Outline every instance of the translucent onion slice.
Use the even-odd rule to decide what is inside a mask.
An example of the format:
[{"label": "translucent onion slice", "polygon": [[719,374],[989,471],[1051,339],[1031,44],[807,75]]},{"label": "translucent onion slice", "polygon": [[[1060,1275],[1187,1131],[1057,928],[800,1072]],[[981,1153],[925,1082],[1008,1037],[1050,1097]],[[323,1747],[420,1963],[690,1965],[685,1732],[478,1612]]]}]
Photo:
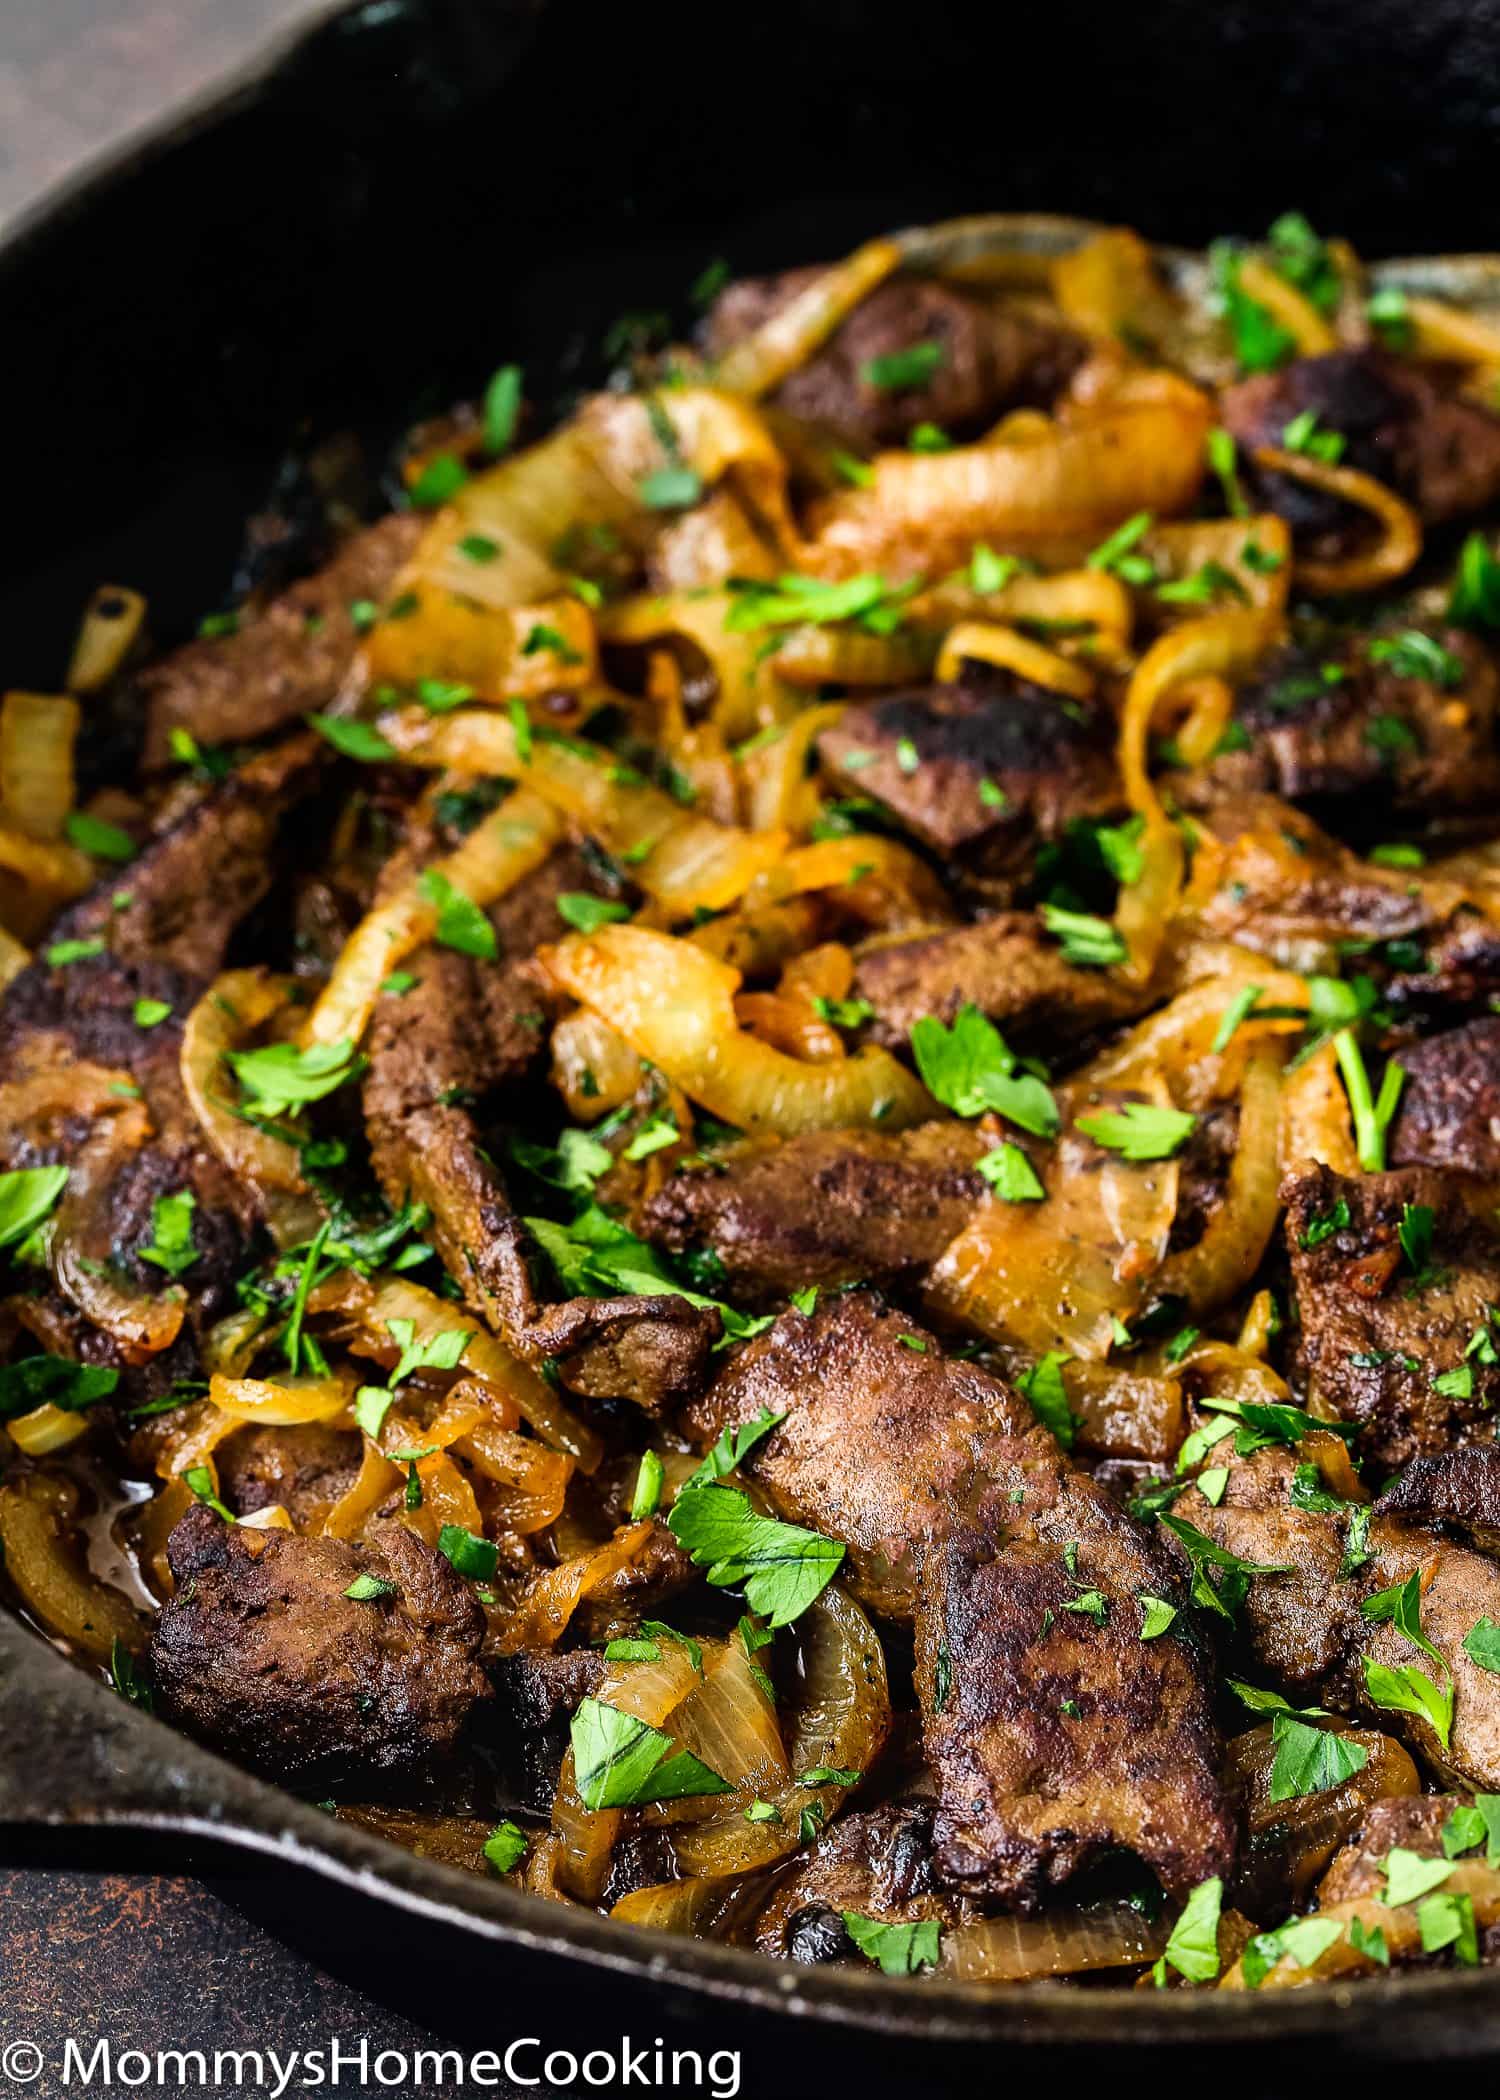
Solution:
[{"label": "translucent onion slice", "polygon": [[615,1902],[609,1916],[636,1926],[699,1939],[721,1938],[737,1920],[755,1907],[766,1887],[763,1878],[750,1879],[734,1873],[710,1878],[685,1879],[632,1890]]},{"label": "translucent onion slice", "polygon": [[[605,395],[587,402],[577,418],[547,439],[472,477],[434,519],[398,584],[396,597],[416,601],[409,617],[422,620],[429,596],[440,606],[453,596],[483,610],[500,611],[555,598],[567,589],[570,546],[610,537],[642,553],[662,527],[663,513],[650,507],[641,490],[654,472],[690,468],[706,487],[728,479],[788,551],[794,539],[785,499],[786,466],[761,418],[746,401],[710,387],[663,388],[650,397]],[[487,543],[486,558],[476,561],[468,551],[477,539]]]},{"label": "translucent onion slice", "polygon": [[[417,876],[371,910],[350,935],[302,1031],[303,1043],[359,1042],[364,1032],[385,979],[405,957],[432,937],[439,916]],[[550,805],[532,791],[522,789],[488,814],[454,852],[435,862],[431,870],[482,909],[492,903],[543,862],[563,834],[563,823]]]},{"label": "translucent onion slice", "polygon": [[107,1660],[117,1639],[133,1654],[142,1651],[146,1641],[145,1627],[122,1593],[92,1576],[86,1569],[77,1525],[80,1514],[79,1490],[73,1483],[42,1472],[29,1472],[0,1483],[0,1539],[7,1576],[24,1605],[48,1631],[99,1662]]},{"label": "translucent onion slice", "polygon": [[933,1115],[932,1099],[910,1073],[885,1052],[868,1047],[835,1065],[805,1065],[745,1035],[736,1025],[733,1002],[739,975],[693,944],[635,926],[611,925],[542,950],[539,958],[559,986],[604,1018],[682,1091],[716,1116],[754,1135],[873,1124],[895,1130]]},{"label": "translucent onion slice", "polygon": [[804,560],[820,573],[849,574],[872,568],[898,578],[966,564],[976,543],[1004,552],[1075,559],[1113,526],[1141,510],[1170,517],[1189,507],[1202,481],[1205,439],[1214,415],[1208,397],[1181,381],[1155,374],[1131,396],[1117,395],[1049,428],[1046,438],[963,446],[938,454],[884,453],[872,463],[872,484],[827,499],[813,512],[814,541]]},{"label": "translucent onion slice", "polygon": [[1335,350],[1340,346],[1333,326],[1306,297],[1264,258],[1254,254],[1245,256],[1237,266],[1240,291],[1266,309],[1295,342],[1300,356],[1319,356]]},{"label": "translucent onion slice", "polygon": [[[901,842],[873,834],[819,841],[789,850],[746,891],[741,909],[752,914],[801,894],[818,890],[839,891],[844,902],[865,903],[877,889],[890,899],[890,911],[882,911],[879,922],[885,931],[905,931],[914,926],[944,925],[952,921],[952,906],[927,864]],[[715,937],[713,927],[704,927],[693,938],[712,947]]]},{"label": "translucent onion slice", "polygon": [[1369,514],[1379,531],[1374,543],[1343,558],[1321,560],[1299,557],[1294,568],[1296,585],[1316,595],[1360,593],[1383,588],[1405,576],[1421,557],[1423,542],[1422,526],[1416,512],[1381,481],[1356,469],[1273,448],[1258,448],[1254,454],[1255,465],[1314,487]]},{"label": "translucent onion slice", "polygon": [[1088,627],[1095,646],[1118,652],[1130,640],[1135,608],[1131,593],[1117,577],[1104,570],[1083,567],[1046,575],[1022,572],[1006,580],[997,591],[980,591],[972,584],[972,567],[948,577],[910,601],[908,625],[944,628],[967,619],[998,621],[1010,625],[1027,621],[1046,626]]},{"label": "translucent onion slice", "polygon": [[1130,1319],[1151,1276],[1151,1246],[1161,1247],[1164,1207],[1157,1163],[1103,1162],[1097,1149],[1070,1127],[1064,1131],[1044,1172],[1049,1193],[1044,1203],[1021,1205],[987,1201],[943,1254],[929,1276],[927,1296],[935,1312],[1037,1356],[1056,1350],[1101,1363],[1108,1357],[1117,1321]]},{"label": "translucent onion slice", "polygon": [[718,362],[713,376],[726,392],[758,397],[772,391],[814,355],[863,299],[901,266],[902,250],[895,241],[880,239],[865,244],[815,279],[767,319],[760,328],[730,348]]},{"label": "translucent onion slice", "polygon": [[11,1420],[6,1425],[10,1438],[20,1450],[33,1457],[42,1457],[68,1446],[87,1434],[88,1422],[84,1413],[78,1410],[63,1410],[50,1403],[43,1404]]},{"label": "translucent onion slice", "polygon": [[1035,1918],[1010,1917],[972,1921],[947,1927],[941,1938],[940,1974],[961,1982],[1015,1982],[1145,1964],[1160,1956],[1171,1930],[1168,1918],[1149,1919],[1135,1906],[1119,1903],[1082,1910],[1050,1912]]},{"label": "translucent onion slice", "polygon": [[815,739],[843,715],[842,703],[808,706],[767,741],[752,741],[752,748],[740,750],[736,761],[743,789],[745,815],[754,831],[797,832],[809,829],[816,818],[822,799],[810,762]]},{"label": "translucent onion slice", "polygon": [[[800,1783],[804,1774],[823,1769],[864,1774],[874,1766],[888,1738],[892,1716],[883,1648],[869,1618],[839,1585],[829,1586],[797,1624],[800,1669],[782,1727],[785,1778],[760,1793],[778,1811],[778,1820],[747,1824],[743,1811],[756,1796],[747,1781],[734,1795],[709,1798],[701,1819],[673,1828],[674,1849],[682,1872],[696,1876],[744,1873],[787,1857],[801,1842],[801,1820],[807,1810],[821,1827],[846,1800],[851,1786],[837,1781],[809,1787]],[[728,1643],[732,1653],[740,1645],[736,1636]],[[713,1765],[726,1776],[733,1776],[727,1766]]]},{"label": "translucent onion slice", "polygon": [[1081,700],[1089,698],[1094,690],[1095,678],[1085,666],[1062,656],[1008,626],[985,621],[963,621],[946,635],[936,662],[936,677],[941,683],[956,680],[965,661],[973,661],[1008,669],[1027,681]]},{"label": "translucent onion slice", "polygon": [[468,684],[479,698],[492,701],[568,693],[580,696],[600,683],[594,621],[587,607],[576,596],[561,596],[530,605],[489,607],[451,593],[429,592],[421,595],[412,614],[376,623],[365,646],[370,677],[408,687],[427,679]]},{"label": "translucent onion slice", "polygon": [[[1231,602],[1247,604],[1270,625],[1278,625],[1284,616],[1293,571],[1291,533],[1286,521],[1274,513],[1263,512],[1244,518],[1178,521],[1155,526],[1140,543],[1140,551],[1151,559],[1161,581],[1173,582],[1192,578],[1211,563],[1224,571],[1236,583],[1240,595]],[[1155,597],[1152,609],[1165,613],[1168,604]],[[1247,549],[1256,549],[1259,559],[1246,560]]]},{"label": "translucent onion slice", "polygon": [[1197,1244],[1170,1257],[1157,1272],[1160,1291],[1183,1295],[1194,1315],[1206,1313],[1234,1296],[1249,1282],[1267,1247],[1279,1213],[1280,1170],[1278,1152],[1280,1109],[1281,1051],[1274,1043],[1260,1042],[1249,1055],[1240,1094],[1240,1118],[1236,1149],[1224,1195]]},{"label": "translucent onion slice", "polygon": [[1142,876],[1121,890],[1115,925],[1129,950],[1128,970],[1137,983],[1152,972],[1181,888],[1184,855],[1180,836],[1162,806],[1148,771],[1152,725],[1166,696],[1185,681],[1209,676],[1235,678],[1251,669],[1268,639],[1262,618],[1251,612],[1225,612],[1187,623],[1163,636],[1147,653],[1131,679],[1121,720],[1119,755],[1127,799],[1146,824],[1140,843],[1143,860]]},{"label": "translucent onion slice", "polygon": [[718,687],[710,718],[725,740],[735,743],[766,727],[787,719],[801,707],[801,698],[782,683],[778,652],[768,657],[764,652],[765,632],[732,629],[725,622],[738,601],[730,592],[698,590],[690,594],[667,594],[625,600],[600,612],[600,639],[619,644],[643,644],[680,636],[693,644],[711,666]]},{"label": "translucent onion slice", "polygon": [[270,1131],[245,1121],[231,1105],[239,1090],[226,1061],[227,1054],[248,1044],[256,1032],[288,1005],[294,982],[258,968],[223,973],[193,1007],[184,1025],[179,1068],[186,1096],[212,1148],[235,1176],[256,1191],[278,1245],[295,1245],[315,1233],[323,1212],[303,1176],[298,1148]]},{"label": "translucent onion slice", "polygon": [[1331,1040],[1283,1079],[1278,1146],[1278,1162],[1283,1172],[1304,1171],[1309,1163],[1325,1163],[1340,1174],[1353,1176],[1360,1172],[1348,1095],[1338,1068],[1335,1048]]},{"label": "translucent onion slice", "polygon": [[632,774],[607,749],[572,739],[562,742],[536,737],[528,753],[520,751],[511,720],[487,710],[465,708],[438,721],[418,710],[381,718],[381,730],[410,763],[519,780],[598,838],[610,853],[630,864],[633,878],[647,894],[676,913],[721,909],[735,901],[761,871],[774,864],[786,843],[782,835],[753,833],[717,824],[678,803],[673,797]]},{"label": "translucent onion slice", "polygon": [[551,1040],[552,1065],[551,1077],[573,1121],[591,1123],[619,1108],[636,1093],[642,1079],[642,1060],[636,1051],[600,1016],[584,1008],[556,1023]]},{"label": "translucent onion slice", "polygon": [[1493,320],[1438,299],[1407,293],[1402,313],[1411,331],[1410,353],[1420,359],[1474,366],[1484,373],[1500,368],[1500,329]]},{"label": "translucent onion slice", "polygon": [[75,1155],[50,1237],[49,1264],[56,1287],[89,1321],[111,1337],[129,1361],[137,1364],[169,1347],[182,1329],[186,1300],[182,1288],[148,1289],[126,1284],[113,1264],[114,1232],[108,1197],[115,1179],[150,1136],[150,1120],[139,1103],[132,1103],[92,1132]]},{"label": "translucent onion slice", "polygon": [[26,947],[0,924],[0,992],[30,963],[30,954]]},{"label": "translucent onion slice", "polygon": [[147,612],[147,601],[137,592],[121,586],[99,586],[90,597],[82,618],[65,681],[71,693],[87,696],[102,689],[118,674],[141,632]]},{"label": "translucent onion slice", "polygon": [[529,1582],[521,1602],[502,1633],[500,1644],[503,1653],[555,1647],[580,1603],[618,1573],[641,1562],[652,1545],[654,1526],[650,1520],[623,1527],[602,1545],[541,1572]]},{"label": "translucent onion slice", "polygon": [[549,1449],[538,1438],[526,1437],[485,1420],[454,1442],[454,1451],[493,1485],[498,1520],[507,1529],[525,1537],[555,1522],[562,1512],[568,1483],[574,1471],[574,1462],[566,1455]]},{"label": "translucent onion slice", "polygon": [[937,635],[908,623],[889,635],[878,635],[853,628],[827,625],[805,625],[784,630],[772,660],[778,677],[788,686],[816,690],[829,683],[859,687],[895,687],[923,682],[932,673],[937,647]]},{"label": "translucent onion slice", "polygon": [[290,1377],[279,1382],[240,1377],[214,1376],[210,1380],[209,1398],[215,1407],[242,1423],[255,1423],[270,1426],[287,1426],[334,1421],[346,1411],[354,1395],[353,1380],[346,1376],[312,1377]]},{"label": "translucent onion slice", "polygon": [[74,747],[80,715],[79,703],[68,697],[12,690],[0,702],[0,804],[8,822],[31,837],[42,840],[57,840],[75,800]]}]

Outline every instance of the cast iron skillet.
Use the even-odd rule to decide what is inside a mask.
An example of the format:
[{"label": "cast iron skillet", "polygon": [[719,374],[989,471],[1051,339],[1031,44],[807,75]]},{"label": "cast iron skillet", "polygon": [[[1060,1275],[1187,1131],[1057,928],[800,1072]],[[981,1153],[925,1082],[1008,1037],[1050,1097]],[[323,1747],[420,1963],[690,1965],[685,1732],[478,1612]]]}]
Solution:
[{"label": "cast iron skillet", "polygon": [[[97,581],[131,582],[149,592],[158,639],[172,641],[224,593],[240,523],[293,432],[356,426],[377,437],[466,388],[504,356],[587,385],[605,324],[623,309],[681,309],[682,287],[720,252],[743,271],[833,254],[886,227],[990,208],[1084,212],[1182,242],[1263,225],[1292,203],[1371,253],[1500,247],[1490,174],[1500,103],[1500,10],[1493,0],[1300,0],[1296,7],[1183,0],[1121,9],[1057,0],[1031,15],[930,0],[879,27],[867,5],[758,0],[739,39],[726,9],[602,10],[530,0],[367,0],[230,85],[223,96],[72,187],[0,249],[9,481],[0,552],[0,627],[7,684],[55,683],[77,610]],[[123,1703],[0,1612],[0,1829],[14,1849],[98,1859],[103,1840],[238,1847],[290,1871],[262,1878],[282,1930],[368,1935],[373,1900],[386,1957],[366,1988],[440,1972],[447,1987],[419,1999],[438,2025],[459,1976],[491,1975],[531,2007],[577,1989],[559,1955],[588,1966],[592,2027],[615,2001],[633,2032],[695,2019],[715,2044],[748,2033],[780,2062],[783,2091],[812,2090],[814,2058],[833,2043],[847,2078],[857,2035],[877,2039],[886,2073],[920,2040],[925,2075],[991,2043],[1097,2059],[1105,2049],[1217,2049],[1217,2074],[1319,2049],[1460,2055],[1500,2046],[1500,1978],[1493,1973],[1407,1975],[1373,1987],[1266,1994],[1111,1993],[1043,1986],[997,1993],[771,1963],[739,1950],[634,1931],[409,1857],[242,1773]]]}]

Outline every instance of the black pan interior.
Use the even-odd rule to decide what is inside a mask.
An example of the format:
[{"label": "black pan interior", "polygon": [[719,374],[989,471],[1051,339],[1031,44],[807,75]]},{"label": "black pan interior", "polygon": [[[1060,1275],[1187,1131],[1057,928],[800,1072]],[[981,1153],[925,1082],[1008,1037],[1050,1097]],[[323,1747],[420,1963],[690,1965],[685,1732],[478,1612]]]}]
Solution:
[{"label": "black pan interior", "polygon": [[663,2],[645,10],[569,0],[368,0],[314,37],[269,89],[45,224],[0,263],[8,480],[0,577],[7,683],[56,681],[78,605],[96,580],[129,582],[149,592],[158,639],[170,640],[223,597],[241,519],[264,492],[272,463],[298,427],[390,430],[510,357],[579,385],[599,374],[601,335],[622,311],[684,311],[685,287],[717,255],[746,270],[829,255],[889,226],[969,211],[1041,209],[1129,221],[1156,238],[1191,243],[1225,231],[1254,231],[1293,203],[1374,253],[1500,245],[1491,168],[1500,115],[1500,0],[1047,0],[1046,6],[928,0],[918,9],[861,0],[763,0],[751,11]]}]

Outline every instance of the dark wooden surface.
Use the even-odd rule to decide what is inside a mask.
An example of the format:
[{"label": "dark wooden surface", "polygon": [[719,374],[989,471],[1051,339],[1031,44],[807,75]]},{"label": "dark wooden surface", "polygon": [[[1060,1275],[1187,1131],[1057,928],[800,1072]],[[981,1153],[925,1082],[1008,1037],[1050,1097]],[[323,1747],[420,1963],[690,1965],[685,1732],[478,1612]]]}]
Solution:
[{"label": "dark wooden surface", "polygon": [[0,0],[0,224],[85,162],[139,131],[161,112],[198,96],[266,43],[325,12],[329,0]]}]

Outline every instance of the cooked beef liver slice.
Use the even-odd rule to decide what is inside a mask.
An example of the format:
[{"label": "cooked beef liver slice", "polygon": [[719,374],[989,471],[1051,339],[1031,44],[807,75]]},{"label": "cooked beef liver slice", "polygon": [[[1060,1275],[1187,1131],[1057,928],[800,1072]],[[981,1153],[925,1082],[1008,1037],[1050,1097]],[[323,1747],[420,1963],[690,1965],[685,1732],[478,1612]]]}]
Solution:
[{"label": "cooked beef liver slice", "polygon": [[[265,1776],[305,1791],[337,1787],[380,1792],[418,1776],[451,1756],[473,1712],[491,1693],[478,1659],[486,1625],[480,1607],[449,1563],[396,1522],[375,1526],[366,1545],[278,1532],[249,1533],[197,1505],[174,1530],[167,1550],[178,1588],[163,1611],[151,1646],[154,1672],[165,1713],[191,1733]],[[345,1595],[360,1574],[394,1585],[392,1593],[364,1602]]]},{"label": "cooked beef liver slice", "polygon": [[[904,278],[881,285],[859,304],[826,344],[772,395],[773,404],[797,416],[832,426],[849,437],[875,445],[900,444],[920,423],[931,422],[956,435],[974,433],[1008,404],[1023,398],[1046,400],[1077,359],[1078,351],[1060,331],[1023,315],[992,312],[962,294],[928,281]],[[822,273],[814,266],[732,284],[718,298],[705,324],[705,348],[716,357],[756,329]],[[864,375],[869,361],[929,343],[938,344],[944,354],[928,379],[912,387],[878,387]]]},{"label": "cooked beef liver slice", "polygon": [[650,1415],[660,1414],[672,1403],[698,1393],[707,1379],[712,1348],[723,1331],[719,1311],[669,1294],[659,1296],[581,1297],[540,1308],[527,1329],[527,1346],[556,1362],[561,1380],[571,1390],[592,1398],[628,1398]]},{"label": "cooked beef liver slice", "polygon": [[646,1207],[642,1223],[646,1235],[674,1253],[705,1244],[718,1257],[726,1272],[725,1289],[735,1301],[753,1305],[779,1300],[806,1286],[828,1287],[860,1281],[889,1285],[916,1276],[933,1264],[987,1194],[973,1163],[993,1147],[973,1126],[950,1120],[891,1135],[870,1131],[812,1132],[785,1140],[754,1141],[724,1150],[709,1167],[681,1171],[666,1182]]},{"label": "cooked beef liver slice", "polygon": [[[1408,497],[1426,524],[1437,524],[1485,508],[1500,492],[1500,420],[1432,376],[1370,347],[1295,360],[1277,373],[1257,376],[1228,389],[1221,398],[1221,418],[1246,453],[1263,446],[1283,448],[1286,425],[1311,410],[1322,428],[1345,436],[1343,463],[1375,476]],[[1347,505],[1287,476],[1250,469],[1259,497],[1304,535],[1347,532],[1357,517]]]},{"label": "cooked beef liver slice", "polygon": [[[1446,1178],[1426,1169],[1410,1168],[1343,1178],[1324,1165],[1285,1183],[1286,1237],[1300,1327],[1295,1362],[1312,1395],[1359,1431],[1361,1451],[1388,1468],[1473,1433],[1500,1398],[1500,1371],[1464,1356],[1473,1335],[1500,1301],[1500,1239],[1474,1218]],[[1407,1205],[1431,1208],[1434,1227],[1429,1275],[1418,1278],[1401,1252],[1397,1233]],[[1472,1371],[1473,1395],[1442,1395],[1432,1380],[1467,1363]],[[1303,1241],[1341,1215],[1343,1205],[1349,1221],[1309,1247]]]},{"label": "cooked beef liver slice", "polygon": [[[1500,1784],[1500,1681],[1468,1657],[1462,1643],[1481,1617],[1500,1623],[1500,1565],[1488,1555],[1403,1517],[1376,1512],[1369,1523],[1367,1562],[1341,1575],[1348,1532],[1345,1513],[1302,1510],[1289,1501],[1298,1454],[1285,1448],[1266,1448],[1242,1459],[1231,1455],[1225,1492],[1217,1507],[1194,1495],[1189,1520],[1220,1546],[1245,1561],[1287,1571],[1253,1578],[1236,1623],[1255,1672],[1297,1704],[1317,1703],[1398,1733],[1415,1750],[1486,1790]],[[1415,1652],[1391,1622],[1365,1619],[1360,1603],[1408,1580],[1414,1572],[1422,1576],[1422,1629],[1452,1674],[1455,1696],[1451,1751],[1444,1757],[1426,1720],[1372,1706],[1365,1684],[1364,1657],[1390,1668],[1410,1666]],[[1453,1454],[1455,1467],[1488,1463],[1472,1445]],[[1447,1500],[1458,1493],[1450,1479]]]},{"label": "cooked beef liver slice", "polygon": [[1235,696],[1235,722],[1249,739],[1249,748],[1219,755],[1198,778],[1196,793],[1209,783],[1228,795],[1269,790],[1293,802],[1306,803],[1366,831],[1389,815],[1438,815],[1488,808],[1500,789],[1500,753],[1496,739],[1500,685],[1491,655],[1472,635],[1436,624],[1418,629],[1457,662],[1463,682],[1451,689],[1424,678],[1397,676],[1388,663],[1370,659],[1369,646],[1390,636],[1361,637],[1355,645],[1325,653],[1292,644],[1273,654]]},{"label": "cooked beef liver slice", "polygon": [[[1114,726],[1105,711],[988,667],[966,666],[960,682],[882,697],[848,709],[818,739],[818,759],[841,792],[875,797],[923,844],[944,854],[1005,845],[1014,854],[1060,837],[1069,820],[1101,818],[1119,811],[1123,797],[1113,753]],[[1004,802],[983,799],[981,791],[998,791]]]},{"label": "cooked beef liver slice", "polygon": [[264,737],[329,704],[350,672],[359,638],[349,608],[360,600],[384,603],[401,567],[414,551],[425,524],[420,512],[396,513],[355,535],[325,568],[276,597],[259,613],[247,615],[233,635],[190,642],[141,674],[136,689],[148,713],[143,762],[149,767],[165,766],[171,759],[171,731],[183,728],[203,746],[245,743]]},{"label": "cooked beef liver slice", "polygon": [[1500,1017],[1487,1016],[1402,1049],[1397,1056],[1407,1075],[1389,1145],[1392,1164],[1462,1170],[1487,1176],[1500,1176]]},{"label": "cooked beef liver slice", "polygon": [[325,1424],[311,1423],[291,1427],[246,1425],[219,1445],[214,1455],[222,1500],[240,1517],[273,1505],[285,1507],[297,1527],[301,1528],[316,1505],[335,1503],[359,1473],[363,1446],[358,1432],[337,1430]]},{"label": "cooked beef liver slice", "polygon": [[[746,1348],[687,1418],[702,1442],[769,1409],[784,1418],[745,1464],[785,1516],[849,1543],[852,1584],[879,1610],[913,1617],[926,1754],[937,1775],[936,1858],[944,1884],[1003,1905],[1027,1907],[1099,1853],[1117,1845],[1135,1850],[1175,1889],[1219,1871],[1233,1849],[1232,1823],[1219,1785],[1204,1656],[1178,1631],[1145,1645],[1139,1638],[1141,1592],[1179,1601],[1183,1591],[1171,1560],[1098,1485],[1073,1466],[1005,1384],[977,1366],[944,1358],[935,1338],[882,1308],[869,1293],[849,1292],[818,1306],[810,1317],[791,1311]],[[1103,1622],[1065,1607],[1097,1588]]]},{"label": "cooked beef liver slice", "polygon": [[963,1005],[974,1004],[1009,1037],[1028,1045],[1043,1042],[1060,1029],[1067,1044],[1080,1046],[1089,1034],[1142,1011],[1148,996],[1105,970],[1072,967],[1034,913],[1010,911],[937,933],[873,942],[858,952],[852,993],[873,1005],[872,1037],[889,1048],[904,1045],[916,1020],[928,1014],[950,1023]]},{"label": "cooked beef liver slice", "polygon": [[933,1804],[916,1799],[845,1811],[805,1852],[755,1921],[755,1944],[766,1954],[807,1964],[858,1957],[841,1921],[845,1911],[889,1923],[952,1918],[955,1905],[936,1885],[933,1855]]}]

